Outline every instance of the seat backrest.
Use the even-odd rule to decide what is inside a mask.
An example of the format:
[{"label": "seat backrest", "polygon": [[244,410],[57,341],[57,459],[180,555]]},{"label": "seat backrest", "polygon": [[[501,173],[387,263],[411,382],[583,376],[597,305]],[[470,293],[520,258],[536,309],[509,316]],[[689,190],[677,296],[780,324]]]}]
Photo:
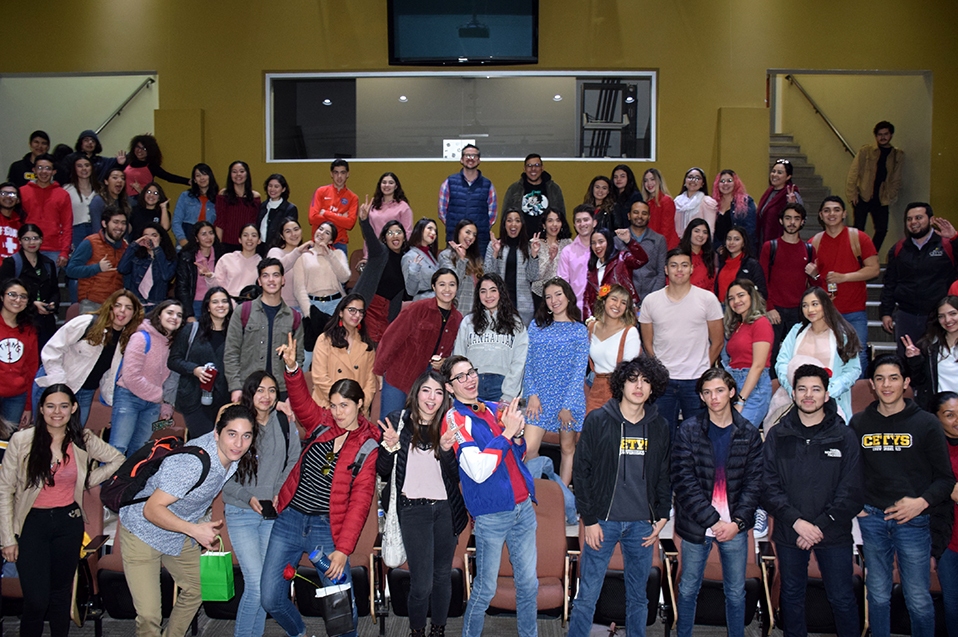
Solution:
[{"label": "seat backrest", "polygon": [[[536,543],[537,555],[537,576],[542,577],[557,577],[561,579],[564,575],[564,563],[567,547],[565,529],[565,514],[563,494],[561,487],[550,480],[534,479],[537,503],[534,507],[537,521]],[[513,577],[513,572],[509,558],[508,547],[504,546],[501,561],[499,575]]]},{"label": "seat backrest", "polygon": [[874,401],[876,397],[872,389],[868,380],[864,379],[860,379],[851,387],[851,400],[853,414],[863,410]]}]

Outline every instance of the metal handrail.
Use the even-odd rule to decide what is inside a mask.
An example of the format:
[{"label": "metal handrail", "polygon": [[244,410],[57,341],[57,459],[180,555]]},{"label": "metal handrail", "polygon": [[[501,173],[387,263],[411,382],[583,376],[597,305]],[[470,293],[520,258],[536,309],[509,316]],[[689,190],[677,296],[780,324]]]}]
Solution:
[{"label": "metal handrail", "polygon": [[121,114],[122,110],[146,87],[150,86],[157,81],[151,77],[143,81],[135,91],[94,131],[99,135],[102,130]]},{"label": "metal handrail", "polygon": [[824,120],[827,125],[842,144],[845,150],[855,158],[856,154],[843,136],[832,122],[822,111],[818,105],[793,75],[789,74],[784,77],[797,88],[805,97],[818,115]]}]

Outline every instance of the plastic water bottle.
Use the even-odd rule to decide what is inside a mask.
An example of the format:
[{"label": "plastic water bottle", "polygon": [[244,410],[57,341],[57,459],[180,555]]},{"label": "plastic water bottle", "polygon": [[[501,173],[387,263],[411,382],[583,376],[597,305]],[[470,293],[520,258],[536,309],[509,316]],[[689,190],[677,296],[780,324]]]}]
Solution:
[{"label": "plastic water bottle", "polygon": [[206,372],[211,376],[210,380],[206,383],[201,382],[201,404],[206,405],[211,405],[213,401],[212,389],[218,371],[213,363],[207,363],[204,368]]},{"label": "plastic water bottle", "polygon": [[[331,563],[327,555],[318,549],[317,549],[309,554],[309,559],[322,575],[330,568]],[[346,574],[344,571],[338,578],[330,580],[335,584],[343,584],[346,580]]]}]

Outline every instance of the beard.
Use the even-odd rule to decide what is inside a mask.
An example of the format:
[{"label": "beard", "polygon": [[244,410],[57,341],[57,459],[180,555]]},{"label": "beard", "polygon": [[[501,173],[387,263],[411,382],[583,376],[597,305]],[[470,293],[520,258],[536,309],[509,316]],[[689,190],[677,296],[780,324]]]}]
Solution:
[{"label": "beard", "polygon": [[916,232],[909,231],[906,227],[906,233],[909,238],[918,239],[925,237],[929,232],[931,228],[929,224],[929,226],[923,227],[920,231]]}]

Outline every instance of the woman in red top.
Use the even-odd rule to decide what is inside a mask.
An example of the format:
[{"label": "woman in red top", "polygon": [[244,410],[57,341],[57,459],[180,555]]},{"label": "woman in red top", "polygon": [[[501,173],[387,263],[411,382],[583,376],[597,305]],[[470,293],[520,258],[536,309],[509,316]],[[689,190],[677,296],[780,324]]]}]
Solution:
[{"label": "woman in red top", "polygon": [[452,354],[462,316],[454,304],[458,288],[458,277],[454,271],[448,268],[440,268],[432,275],[431,286],[436,296],[408,304],[385,330],[377,350],[373,371],[381,380],[381,414],[388,414],[403,408],[409,391],[416,378],[430,366],[435,369],[439,368],[445,358]]},{"label": "woman in red top", "polygon": [[757,232],[758,245],[763,246],[765,242],[780,238],[783,234],[783,228],[779,220],[780,213],[788,203],[802,203],[798,188],[792,182],[793,167],[790,161],[785,159],[777,159],[770,172],[769,187],[762,196],[758,205]]},{"label": "woman in red top", "polygon": [[633,271],[648,263],[648,257],[637,241],[633,240],[629,230],[625,228],[615,231],[615,235],[626,245],[627,251],[619,251],[615,246],[612,232],[607,229],[596,230],[591,237],[592,254],[589,260],[586,286],[583,294],[584,302],[583,318],[587,319],[592,316],[595,302],[599,295],[600,288],[617,284],[626,289],[630,295],[635,306],[639,306],[639,300],[633,284],[632,275]]},{"label": "woman in red top", "polygon": [[254,190],[248,165],[242,161],[235,161],[228,167],[229,178],[225,188],[221,189],[216,198],[214,227],[221,244],[221,254],[240,250],[239,238],[242,228],[248,224],[255,224],[257,219],[261,202],[261,195]]},{"label": "woman in red top", "polygon": [[2,438],[6,439],[18,428],[24,428],[30,423],[31,411],[24,409],[29,402],[32,381],[39,367],[39,354],[37,334],[32,322],[33,308],[26,285],[16,277],[5,282],[0,289],[2,299],[0,329],[0,426],[3,430]]},{"label": "woman in red top", "polygon": [[101,178],[106,175],[112,167],[118,166],[124,171],[126,178],[126,195],[135,200],[146,185],[158,178],[173,183],[184,185],[190,185],[190,179],[170,173],[161,167],[163,157],[157,142],[152,134],[138,135],[131,139],[129,152],[120,151],[116,154],[116,159],[109,163],[101,173]]},{"label": "woman in red top", "polygon": [[765,303],[751,280],[737,278],[728,289],[728,301],[725,308],[724,322],[728,353],[731,360],[729,370],[738,385],[740,401],[734,405],[748,421],[757,426],[761,424],[768,410],[772,394],[771,380],[769,374],[771,363],[771,348],[774,337],[773,329],[765,313]]},{"label": "woman in red top", "polygon": [[712,292],[715,282],[717,256],[712,248],[711,231],[707,222],[700,218],[691,221],[687,227],[680,242],[679,246],[692,255],[692,272],[690,281],[693,285]]},{"label": "woman in red top", "polygon": [[680,241],[675,229],[675,207],[674,200],[670,195],[662,175],[656,168],[649,168],[644,172],[641,192],[650,209],[650,219],[648,227],[664,237],[669,250],[678,246]]},{"label": "woman in red top", "polygon": [[[936,559],[936,569],[944,600],[944,611],[946,626],[958,626],[958,524],[951,525],[951,535],[944,538],[935,537],[936,521],[937,516],[933,513],[931,517],[933,544],[933,555],[942,552]],[[948,450],[953,473],[958,474],[958,394],[948,391],[936,394],[937,414],[948,444]],[[958,502],[958,488],[952,491],[949,515],[957,511],[955,502]]]},{"label": "woman in red top", "polygon": [[767,298],[767,290],[764,273],[758,260],[753,256],[745,228],[741,226],[734,226],[727,231],[724,249],[719,256],[719,263],[714,290],[720,302],[724,303],[729,285],[737,279],[748,279],[756,286],[763,299]]}]

